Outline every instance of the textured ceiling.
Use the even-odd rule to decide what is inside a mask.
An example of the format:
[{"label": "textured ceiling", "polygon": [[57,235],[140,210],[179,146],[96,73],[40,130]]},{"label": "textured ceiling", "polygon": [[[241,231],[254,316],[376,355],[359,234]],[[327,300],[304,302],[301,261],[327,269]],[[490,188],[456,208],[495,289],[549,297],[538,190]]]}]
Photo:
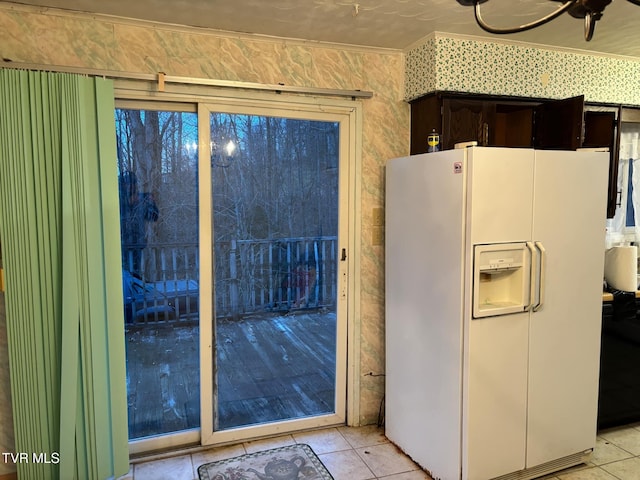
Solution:
[{"label": "textured ceiling", "polygon": [[[402,49],[409,47],[435,31],[446,33],[464,34],[522,41],[545,45],[636,57],[640,57],[640,7],[626,0],[615,0],[605,8],[603,17],[597,24],[593,38],[589,43],[584,40],[583,21],[565,14],[546,25],[523,33],[497,36],[486,33],[475,24],[473,7],[464,7],[454,0],[165,0],[25,0],[15,3],[72,10],[220,30],[354,45]],[[490,0],[482,5],[483,16],[487,22],[503,27],[524,24],[549,13],[560,5],[559,1],[539,0]]]}]

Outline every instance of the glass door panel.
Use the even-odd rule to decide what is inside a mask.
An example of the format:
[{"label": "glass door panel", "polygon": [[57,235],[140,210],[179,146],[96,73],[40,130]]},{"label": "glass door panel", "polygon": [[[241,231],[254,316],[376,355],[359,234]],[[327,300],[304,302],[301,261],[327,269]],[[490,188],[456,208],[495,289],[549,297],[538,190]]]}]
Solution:
[{"label": "glass door panel", "polygon": [[199,388],[199,295],[197,153],[197,113],[193,112],[155,110],[135,108],[117,108],[116,115],[120,201],[123,293],[125,306],[124,317],[125,324],[129,436],[130,440],[159,436],[200,427]]},{"label": "glass door panel", "polygon": [[339,327],[344,320],[340,305],[346,302],[337,296],[341,255],[340,248],[340,123],[334,120],[293,118],[256,114],[208,112],[212,219],[213,264],[212,327],[212,397],[212,429],[219,432],[250,427],[254,429],[284,422],[344,421],[346,383],[344,349],[347,340]]}]

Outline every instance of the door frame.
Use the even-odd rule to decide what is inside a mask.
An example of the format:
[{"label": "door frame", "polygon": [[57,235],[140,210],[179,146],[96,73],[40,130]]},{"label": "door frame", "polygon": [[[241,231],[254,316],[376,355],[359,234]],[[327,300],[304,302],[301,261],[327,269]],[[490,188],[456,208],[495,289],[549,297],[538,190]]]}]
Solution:
[{"label": "door frame", "polygon": [[[181,111],[197,111],[199,103],[214,104],[221,103],[245,105],[275,105],[279,108],[295,111],[312,109],[321,112],[333,112],[348,116],[347,136],[343,139],[347,144],[348,157],[346,170],[342,173],[347,176],[348,188],[347,200],[348,222],[347,238],[342,240],[347,244],[347,276],[344,285],[347,292],[347,306],[346,327],[347,333],[346,356],[346,425],[353,426],[360,424],[361,296],[360,290],[361,280],[362,233],[362,154],[363,104],[361,100],[336,97],[270,93],[197,85],[166,84],[164,91],[158,91],[154,82],[143,80],[119,79],[115,82],[116,105],[126,104],[128,108],[146,108],[155,102],[164,102],[163,109],[171,105]],[[147,438],[131,440],[129,444],[130,455],[142,454],[146,452],[178,448],[199,443],[206,444],[202,440],[202,429],[192,429],[170,434]],[[234,439],[230,438],[224,443],[232,443]]]}]

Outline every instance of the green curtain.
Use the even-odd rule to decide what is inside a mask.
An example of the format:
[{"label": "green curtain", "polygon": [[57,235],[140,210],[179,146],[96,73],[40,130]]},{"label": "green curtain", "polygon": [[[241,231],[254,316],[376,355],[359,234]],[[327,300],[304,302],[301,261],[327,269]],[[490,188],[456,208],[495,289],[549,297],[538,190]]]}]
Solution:
[{"label": "green curtain", "polygon": [[129,470],[122,286],[120,267],[120,236],[117,184],[113,83],[109,80],[66,74],[0,69],[0,218],[6,285],[5,299],[16,451],[29,453],[28,462],[17,463],[19,479],[102,479],[120,476]]}]

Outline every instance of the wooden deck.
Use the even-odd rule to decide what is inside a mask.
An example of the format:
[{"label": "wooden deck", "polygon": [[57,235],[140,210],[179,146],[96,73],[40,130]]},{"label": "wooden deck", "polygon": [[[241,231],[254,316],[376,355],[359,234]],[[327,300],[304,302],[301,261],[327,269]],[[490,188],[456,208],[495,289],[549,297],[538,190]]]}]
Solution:
[{"label": "wooden deck", "polygon": [[[217,330],[218,370],[217,374],[218,396],[218,430],[291,418],[297,418],[333,412],[334,407],[335,353],[336,318],[334,313],[319,311],[302,311],[288,315],[266,314],[218,322]],[[199,399],[199,338],[197,325],[160,326],[145,325],[130,327],[126,329],[129,438],[133,439],[199,427],[200,412]]]}]

